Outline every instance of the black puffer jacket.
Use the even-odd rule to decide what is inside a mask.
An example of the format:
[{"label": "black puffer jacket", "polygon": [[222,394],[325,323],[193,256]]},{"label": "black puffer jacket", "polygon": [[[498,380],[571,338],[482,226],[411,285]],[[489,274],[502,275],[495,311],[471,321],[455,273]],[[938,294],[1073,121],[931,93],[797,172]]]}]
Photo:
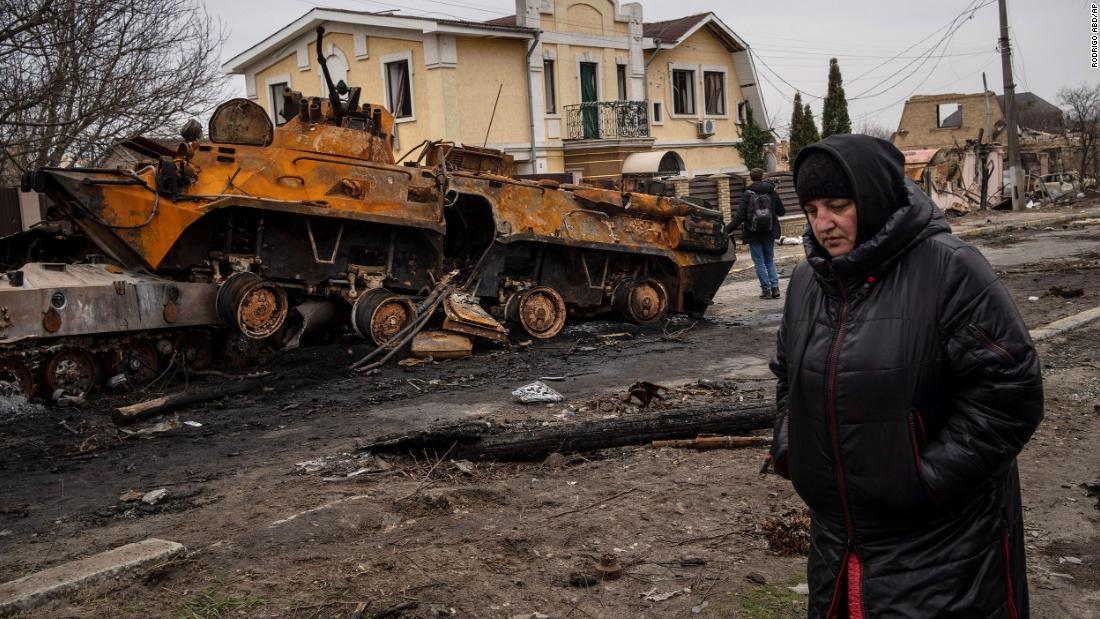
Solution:
[{"label": "black puffer jacket", "polygon": [[725,226],[725,232],[728,236],[734,233],[740,228],[743,232],[742,239],[745,244],[771,242],[780,237],[781,228],[778,217],[785,215],[785,209],[772,181],[754,181],[747,189],[755,193],[771,196],[773,206],[772,226],[770,230],[759,232],[749,230],[747,224],[750,194],[746,191],[742,194],[737,212],[733,214],[732,221]]},{"label": "black puffer jacket", "polygon": [[1024,618],[1029,616],[1016,456],[1043,417],[1042,389],[1037,355],[1012,300],[980,252],[951,234],[945,219],[916,186],[904,180],[900,154],[885,141],[870,149],[866,143],[835,136],[802,151],[824,150],[842,162],[850,178],[859,213],[891,213],[876,234],[833,261],[806,230],[807,260],[796,267],[790,283],[772,371],[778,376],[777,403],[780,414],[771,460],[777,472],[789,477],[812,513],[812,548],[809,558],[810,618],[846,617],[845,563],[848,553],[856,553],[862,564],[861,590],[866,618]]}]

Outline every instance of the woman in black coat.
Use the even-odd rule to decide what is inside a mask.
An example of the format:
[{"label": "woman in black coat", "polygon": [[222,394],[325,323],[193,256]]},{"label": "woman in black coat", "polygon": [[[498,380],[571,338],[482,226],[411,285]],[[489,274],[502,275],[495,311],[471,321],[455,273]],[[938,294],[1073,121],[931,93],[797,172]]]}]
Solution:
[{"label": "woman in black coat", "polygon": [[769,463],[792,483],[812,513],[808,574],[811,618],[1025,618],[1028,608],[1017,456],[1043,416],[1043,395],[1037,355],[1016,307],[980,252],[952,235],[943,215],[916,186],[904,178],[904,156],[888,142],[862,135],[835,135],[802,150],[794,166],[796,188],[810,224],[804,239],[807,258],[792,274],[772,368],[777,378],[778,420]]}]

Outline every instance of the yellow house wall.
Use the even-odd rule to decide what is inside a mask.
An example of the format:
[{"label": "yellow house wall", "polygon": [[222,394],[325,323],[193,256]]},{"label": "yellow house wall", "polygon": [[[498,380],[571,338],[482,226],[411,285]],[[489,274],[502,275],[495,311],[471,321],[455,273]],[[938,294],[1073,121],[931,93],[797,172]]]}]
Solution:
[{"label": "yellow house wall", "polygon": [[[332,32],[324,37],[323,48],[332,42],[348,60],[348,85],[362,88],[361,102],[385,106],[385,100],[380,59],[389,55],[407,52],[412,52],[411,75],[415,121],[399,122],[397,133],[401,150],[413,146],[425,139],[443,137],[432,134],[431,119],[439,117],[432,108],[442,104],[444,94],[433,92],[424,63],[423,44],[418,41],[396,39],[381,37],[370,37],[368,44],[369,58],[358,60],[355,56],[352,35]],[[266,109],[270,109],[268,94],[264,85],[267,78],[287,74],[291,76],[291,87],[302,92],[303,96],[320,96],[320,67],[316,60],[315,43],[309,43],[310,71],[299,71],[295,54],[292,49],[287,57],[256,74],[257,101]],[[438,83],[436,89],[442,88]]]},{"label": "yellow house wall", "polygon": [[[457,65],[454,71],[458,87],[457,96],[444,102],[446,106],[458,106],[459,118],[459,142],[480,146],[485,139],[486,131],[490,131],[488,140],[490,144],[528,143],[530,134],[525,71],[525,41],[481,39],[461,37],[457,40]],[[490,129],[489,123],[499,88],[500,98]]]},{"label": "yellow house wall", "polygon": [[627,37],[629,30],[629,23],[615,21],[615,12],[614,3],[609,0],[589,0],[585,1],[567,0],[557,0],[555,4],[554,15],[541,15],[541,29],[548,32],[568,32],[580,34],[621,37]]},{"label": "yellow house wall", "polygon": [[296,56],[293,50],[288,55],[256,75],[257,102],[271,114],[271,99],[268,86],[266,84],[266,79],[275,76],[286,75],[290,77],[290,88],[298,90],[304,87],[310,74],[300,72],[297,66]]},{"label": "yellow house wall", "polygon": [[674,149],[682,158],[688,173],[693,174],[706,170],[713,171],[724,168],[739,167],[744,167],[743,161],[734,146],[701,146],[689,148],[678,147]]},{"label": "yellow house wall", "polygon": [[[651,100],[663,102],[664,124],[653,127],[653,135],[658,140],[688,140],[697,138],[697,121],[704,118],[705,103],[702,86],[702,65],[723,66],[727,72],[727,114],[723,117],[716,117],[716,134],[709,139],[714,141],[738,139],[740,135],[736,122],[737,103],[744,100],[734,68],[731,54],[707,29],[701,29],[675,48],[660,51],[648,69],[648,92]],[[671,76],[669,68],[670,64],[693,65],[696,72],[696,114],[689,118],[673,118]],[[653,55],[651,50],[647,55],[647,59]]]}]

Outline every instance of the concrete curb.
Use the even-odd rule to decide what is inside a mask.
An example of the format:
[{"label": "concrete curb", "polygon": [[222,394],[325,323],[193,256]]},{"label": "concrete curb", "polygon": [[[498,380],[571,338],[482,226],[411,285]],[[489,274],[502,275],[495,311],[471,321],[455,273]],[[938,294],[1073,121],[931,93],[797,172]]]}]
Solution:
[{"label": "concrete curb", "polygon": [[1029,331],[1033,341],[1040,341],[1058,335],[1085,325],[1100,318],[1100,306],[1070,316]]},{"label": "concrete curb", "polygon": [[150,538],[143,541],[129,544],[82,559],[59,565],[0,585],[0,616],[8,616],[25,611],[82,588],[119,577],[155,561],[166,560],[183,552],[185,548],[179,543]]},{"label": "concrete curb", "polygon": [[1039,219],[1009,222],[974,228],[961,230],[954,232],[955,236],[964,239],[971,238],[1013,230],[1031,229],[1048,227],[1093,218],[1100,216],[1100,210],[1092,210],[1083,212],[1039,218]]}]

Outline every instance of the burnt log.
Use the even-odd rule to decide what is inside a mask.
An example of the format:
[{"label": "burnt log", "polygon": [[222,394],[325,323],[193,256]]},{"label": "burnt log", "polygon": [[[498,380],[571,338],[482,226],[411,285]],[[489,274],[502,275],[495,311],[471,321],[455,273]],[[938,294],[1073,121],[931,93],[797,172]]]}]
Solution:
[{"label": "burnt log", "polygon": [[112,413],[111,417],[116,425],[124,425],[156,416],[176,411],[188,406],[248,392],[259,388],[269,381],[274,375],[220,384],[202,389],[192,389],[117,408]]},{"label": "burnt log", "polygon": [[552,453],[573,453],[636,445],[645,445],[657,440],[692,439],[705,434],[735,435],[771,428],[775,420],[774,401],[754,401],[665,410],[650,414],[581,423],[562,423],[520,431],[495,430],[487,424],[468,423],[384,439],[360,448],[375,453],[451,449],[451,457],[457,459],[508,461],[527,461],[541,459]]}]

